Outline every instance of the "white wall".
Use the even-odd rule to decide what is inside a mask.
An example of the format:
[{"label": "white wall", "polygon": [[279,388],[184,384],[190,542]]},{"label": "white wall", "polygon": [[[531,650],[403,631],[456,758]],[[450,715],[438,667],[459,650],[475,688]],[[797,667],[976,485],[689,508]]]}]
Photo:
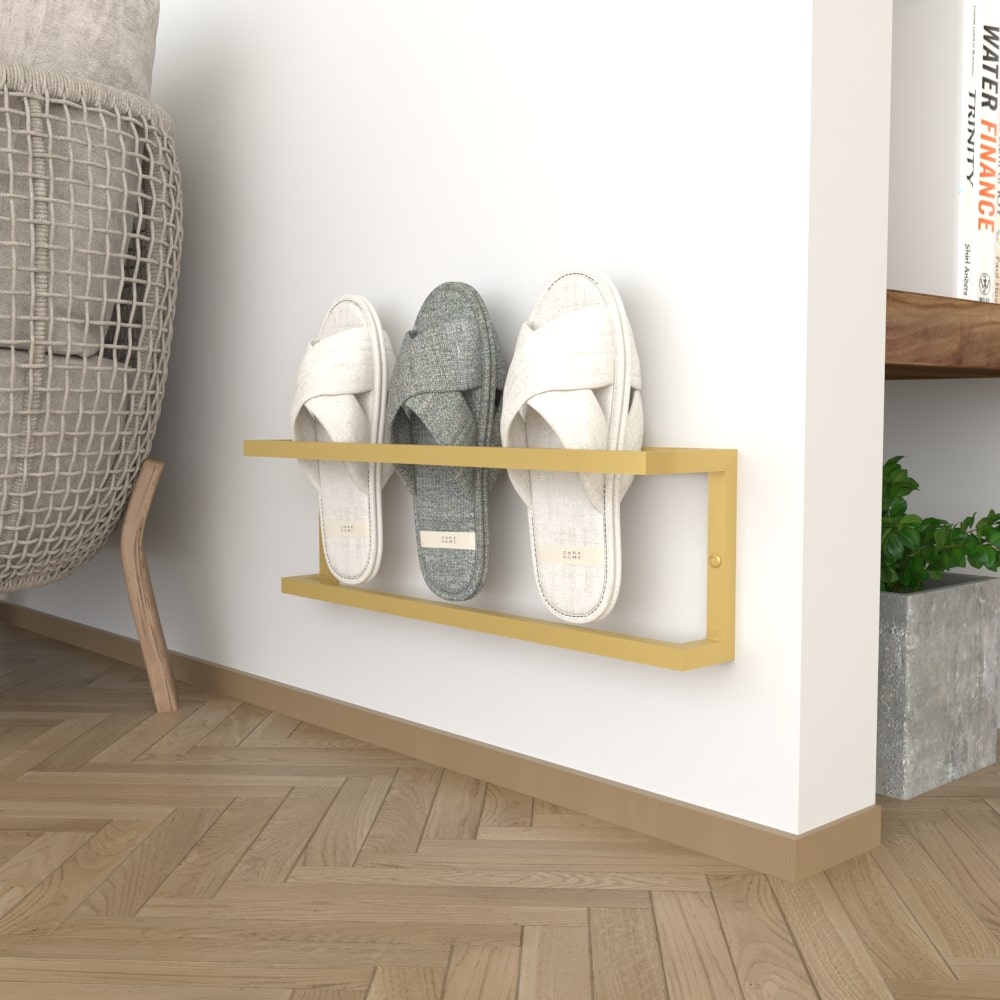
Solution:
[{"label": "white wall", "polygon": [[924,516],[938,516],[951,520],[958,520],[971,513],[985,514],[991,509],[1000,509],[1000,466],[995,459],[997,427],[1000,422],[1000,387],[995,379],[972,380],[899,381],[887,383],[885,395],[885,457],[903,455],[902,463],[921,487],[908,498],[909,510]]},{"label": "white wall", "polygon": [[[606,11],[548,0],[515,0],[496,8],[449,0],[415,4],[163,0],[153,97],[174,116],[186,198],[182,285],[168,393],[155,451],[167,466],[146,539],[167,641],[172,649],[790,832],[810,829],[873,803],[877,610],[877,503],[881,439],[889,0],[779,0],[765,6],[722,0],[712,7],[621,2]],[[279,576],[316,570],[315,500],[294,462],[242,458],[242,439],[288,436],[287,413],[296,366],[330,301],[352,291],[373,300],[396,346],[427,293],[442,280],[469,281],[485,297],[507,354],[538,293],[556,271],[591,264],[614,277],[629,311],[642,359],[648,445],[739,448],[740,476],[737,660],[683,674],[281,596]],[[625,572],[619,604],[606,627],[677,640],[698,636],[704,616],[704,481],[696,478],[637,482],[624,502]],[[491,574],[477,604],[542,616],[530,578],[524,510],[505,479],[493,493]],[[112,547],[65,582],[15,597],[26,605],[123,634],[134,635]],[[416,563],[409,499],[395,477],[386,488],[386,555],[378,587],[424,595]]]}]

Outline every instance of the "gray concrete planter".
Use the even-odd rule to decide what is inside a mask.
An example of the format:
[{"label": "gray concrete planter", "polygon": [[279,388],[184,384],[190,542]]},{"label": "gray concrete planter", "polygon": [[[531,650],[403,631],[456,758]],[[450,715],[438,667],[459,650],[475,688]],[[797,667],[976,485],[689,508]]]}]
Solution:
[{"label": "gray concrete planter", "polygon": [[997,666],[1000,653],[1000,579],[948,573],[941,582],[930,581],[926,590],[910,594],[881,593],[876,792],[893,798],[908,799],[996,762],[997,724]]}]

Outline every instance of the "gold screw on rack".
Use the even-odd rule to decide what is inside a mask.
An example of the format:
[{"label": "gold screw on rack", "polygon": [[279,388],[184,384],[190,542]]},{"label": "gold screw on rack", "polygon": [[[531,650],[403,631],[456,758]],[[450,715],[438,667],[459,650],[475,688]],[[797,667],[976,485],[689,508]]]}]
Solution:
[{"label": "gold screw on rack", "polygon": [[709,566],[714,569],[717,569],[721,567],[723,561],[721,555],[717,554],[711,554],[709,557]]}]

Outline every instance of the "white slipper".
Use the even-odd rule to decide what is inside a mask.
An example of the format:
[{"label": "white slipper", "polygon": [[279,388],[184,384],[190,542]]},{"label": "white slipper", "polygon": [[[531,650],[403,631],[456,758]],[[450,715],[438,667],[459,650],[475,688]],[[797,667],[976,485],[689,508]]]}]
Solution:
[{"label": "white slipper", "polygon": [[[383,442],[386,395],[394,361],[392,349],[372,304],[360,296],[345,296],[334,303],[325,316],[318,337],[310,343],[299,368],[291,413],[292,436],[295,441]],[[327,565],[341,583],[356,585],[371,579],[379,568],[382,551],[381,489],[392,471],[392,466],[350,462],[300,460],[301,467],[318,492],[322,542]]]},{"label": "white slipper", "polygon": [[[501,419],[502,444],[511,447],[570,448],[609,450],[636,450],[642,448],[643,418],[639,361],[632,331],[619,295],[610,280],[599,274],[568,271],[551,282],[520,331],[506,382]],[[538,590],[549,612],[563,621],[582,624],[603,618],[616,603],[621,579],[620,502],[632,481],[632,476],[509,470],[510,480],[527,507],[534,568]]]}]

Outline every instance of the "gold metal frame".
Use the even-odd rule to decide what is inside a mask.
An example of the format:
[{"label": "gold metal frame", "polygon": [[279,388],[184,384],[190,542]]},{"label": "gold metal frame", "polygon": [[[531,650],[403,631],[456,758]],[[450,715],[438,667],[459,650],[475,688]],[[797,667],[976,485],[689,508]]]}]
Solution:
[{"label": "gold metal frame", "polygon": [[327,568],[321,552],[319,574],[282,578],[282,589],[285,593],[555,646],[683,671],[730,661],[735,657],[735,613],[737,452],[730,449],[647,448],[640,451],[596,451],[590,450],[436,446],[245,440],[244,456],[489,468],[508,468],[637,475],[707,474],[708,489],[706,638],[676,643],[435,601],[340,585]]}]

